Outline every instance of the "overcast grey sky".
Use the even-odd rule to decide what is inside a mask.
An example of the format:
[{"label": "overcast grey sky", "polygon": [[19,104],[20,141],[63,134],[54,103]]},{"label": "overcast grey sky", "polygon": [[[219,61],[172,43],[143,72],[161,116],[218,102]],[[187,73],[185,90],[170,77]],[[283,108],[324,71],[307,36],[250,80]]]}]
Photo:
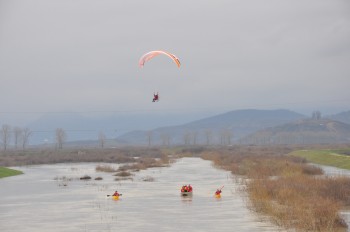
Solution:
[{"label": "overcast grey sky", "polygon": [[[0,112],[26,112],[73,111],[80,112],[99,111],[166,112],[209,111],[219,113],[237,109],[254,108],[267,109],[284,108],[306,113],[317,109],[330,114],[350,109],[350,1],[344,0],[188,0],[169,1],[159,0],[14,0],[0,0]],[[175,54],[183,64],[179,70],[169,58],[159,56],[148,62],[142,70],[137,66],[141,55],[152,50],[165,50]],[[151,103],[153,91],[160,91],[160,103]],[[24,117],[29,115],[18,113],[11,116]]]}]

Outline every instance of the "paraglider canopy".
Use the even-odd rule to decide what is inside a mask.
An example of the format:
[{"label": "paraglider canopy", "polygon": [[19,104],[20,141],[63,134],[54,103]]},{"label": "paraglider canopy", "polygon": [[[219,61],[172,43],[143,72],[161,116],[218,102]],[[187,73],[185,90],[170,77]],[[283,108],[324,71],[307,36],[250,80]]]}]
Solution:
[{"label": "paraglider canopy", "polygon": [[152,51],[145,54],[140,58],[139,62],[139,66],[142,67],[144,66],[145,62],[146,62],[154,57],[162,54],[167,56],[173,60],[179,68],[181,64],[178,58],[174,55],[165,51],[159,50],[155,51]]}]

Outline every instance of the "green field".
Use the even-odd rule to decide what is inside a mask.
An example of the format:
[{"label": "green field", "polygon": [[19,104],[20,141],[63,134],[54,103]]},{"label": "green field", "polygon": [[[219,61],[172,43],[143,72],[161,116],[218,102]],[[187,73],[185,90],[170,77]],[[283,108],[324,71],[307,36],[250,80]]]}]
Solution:
[{"label": "green field", "polygon": [[323,165],[332,166],[344,169],[346,169],[350,170],[350,150],[349,149],[345,150],[303,150],[295,151],[289,154],[291,155],[305,158],[306,159],[310,162]]},{"label": "green field", "polygon": [[11,169],[3,167],[0,167],[0,178],[8,177],[11,176],[23,174],[23,172],[21,171]]}]

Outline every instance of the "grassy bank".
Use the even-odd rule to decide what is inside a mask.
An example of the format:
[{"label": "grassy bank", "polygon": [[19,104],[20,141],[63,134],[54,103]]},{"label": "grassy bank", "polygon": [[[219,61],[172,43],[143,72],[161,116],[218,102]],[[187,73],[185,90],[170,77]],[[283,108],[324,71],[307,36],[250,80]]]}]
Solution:
[{"label": "grassy bank", "polygon": [[3,167],[0,167],[0,178],[8,177],[11,176],[23,174],[23,172],[21,171],[16,170]]},{"label": "grassy bank", "polygon": [[216,166],[220,167],[244,178],[244,192],[249,197],[248,206],[253,211],[270,216],[272,222],[284,228],[299,231],[346,231],[347,226],[343,219],[339,215],[340,210],[350,206],[350,178],[344,177],[326,177],[322,175],[322,169],[308,165],[306,161],[303,157],[289,156],[290,150],[282,147],[252,147],[242,148],[238,148],[215,150],[202,152],[201,156],[205,159],[212,160]]},{"label": "grassy bank", "polygon": [[304,158],[310,162],[323,165],[332,166],[339,168],[346,169],[350,170],[350,149],[345,149],[341,150],[302,150],[294,151],[289,154],[296,157],[300,157]]}]

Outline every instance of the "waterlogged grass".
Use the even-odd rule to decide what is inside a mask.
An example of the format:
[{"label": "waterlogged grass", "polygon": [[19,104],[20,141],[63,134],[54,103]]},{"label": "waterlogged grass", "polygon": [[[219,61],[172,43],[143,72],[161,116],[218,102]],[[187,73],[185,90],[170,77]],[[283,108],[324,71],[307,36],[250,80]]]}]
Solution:
[{"label": "waterlogged grass", "polygon": [[300,157],[304,158],[310,162],[318,164],[336,167],[350,170],[350,156],[348,155],[350,150],[299,150],[297,151],[292,152],[289,154],[296,157]]},{"label": "waterlogged grass", "polygon": [[23,174],[23,172],[21,171],[16,170],[3,167],[0,167],[0,178],[8,177],[11,176]]}]

